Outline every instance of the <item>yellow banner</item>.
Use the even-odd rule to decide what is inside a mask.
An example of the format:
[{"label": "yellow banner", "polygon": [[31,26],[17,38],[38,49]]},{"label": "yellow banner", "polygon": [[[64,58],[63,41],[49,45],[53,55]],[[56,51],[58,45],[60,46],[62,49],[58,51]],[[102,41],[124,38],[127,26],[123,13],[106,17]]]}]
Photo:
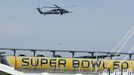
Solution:
[{"label": "yellow banner", "polygon": [[95,59],[91,59],[75,58],[56,58],[40,57],[32,57],[16,56],[18,57],[12,56],[7,56],[6,58],[8,62],[10,65],[15,67],[16,68],[28,68],[32,69],[30,68],[41,69],[54,69],[75,70],[93,71],[102,71],[106,69],[108,69],[112,71],[117,69],[120,70],[127,69],[131,71],[134,71],[134,61],[130,60],[111,60],[101,59],[97,60]]}]

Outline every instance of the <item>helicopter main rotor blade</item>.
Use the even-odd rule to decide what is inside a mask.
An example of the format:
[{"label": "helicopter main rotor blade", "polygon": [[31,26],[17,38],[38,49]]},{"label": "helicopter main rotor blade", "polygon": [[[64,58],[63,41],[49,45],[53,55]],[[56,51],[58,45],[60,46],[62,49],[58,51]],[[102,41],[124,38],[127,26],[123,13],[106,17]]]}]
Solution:
[{"label": "helicopter main rotor blade", "polygon": [[55,4],[54,5],[55,7],[59,9],[62,8],[60,7]]},{"label": "helicopter main rotor blade", "polygon": [[[56,8],[60,9],[62,7],[60,7],[55,4],[52,4],[55,6],[45,6],[41,7],[41,9],[44,8]],[[74,5],[70,5],[72,6],[63,6],[66,7],[74,7]]]},{"label": "helicopter main rotor blade", "polygon": [[65,8],[68,7],[76,7],[73,5],[69,6],[64,6]]},{"label": "helicopter main rotor blade", "polygon": [[43,6],[45,7],[40,7],[43,8],[57,8],[55,7]]}]

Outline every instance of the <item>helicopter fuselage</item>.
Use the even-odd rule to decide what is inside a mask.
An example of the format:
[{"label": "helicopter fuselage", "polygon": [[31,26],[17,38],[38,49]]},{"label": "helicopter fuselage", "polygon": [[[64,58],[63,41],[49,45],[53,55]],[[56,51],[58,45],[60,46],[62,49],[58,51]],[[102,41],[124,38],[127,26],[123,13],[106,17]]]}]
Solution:
[{"label": "helicopter fuselage", "polygon": [[70,13],[66,10],[64,9],[52,9],[52,10],[45,12],[42,13],[44,14],[61,14]]},{"label": "helicopter fuselage", "polygon": [[40,14],[48,15],[46,14],[50,15],[48,14],[58,14],[62,15],[66,13],[70,13],[70,12],[64,9],[63,9],[56,5],[53,5],[56,7],[43,7],[46,8],[55,8],[48,11],[44,11],[40,10],[43,8],[39,8],[39,5],[37,9]]}]

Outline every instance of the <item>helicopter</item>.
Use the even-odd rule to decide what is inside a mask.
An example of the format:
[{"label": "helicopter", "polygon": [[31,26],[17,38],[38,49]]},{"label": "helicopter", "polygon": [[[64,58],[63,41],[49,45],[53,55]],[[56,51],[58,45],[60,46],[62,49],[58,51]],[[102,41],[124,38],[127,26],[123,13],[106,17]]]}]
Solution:
[{"label": "helicopter", "polygon": [[[48,15],[51,14],[58,14],[62,15],[67,13],[71,13],[73,11],[69,11],[62,8],[57,5],[54,4],[53,7],[47,6],[49,7],[44,7],[40,8],[38,5],[38,8],[36,8],[40,14]],[[44,8],[54,8],[48,11],[43,12],[41,9]]]}]

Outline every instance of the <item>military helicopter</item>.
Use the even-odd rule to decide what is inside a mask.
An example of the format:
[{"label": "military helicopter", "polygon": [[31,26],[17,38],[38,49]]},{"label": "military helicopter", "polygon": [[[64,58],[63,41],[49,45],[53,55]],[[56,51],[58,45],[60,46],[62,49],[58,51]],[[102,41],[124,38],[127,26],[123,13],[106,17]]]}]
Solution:
[{"label": "military helicopter", "polygon": [[[36,8],[40,14],[48,15],[51,14],[58,14],[62,15],[67,13],[71,13],[73,11],[69,11],[62,8],[54,4],[53,7],[47,6],[49,7],[44,7],[40,8],[38,5],[38,8]],[[44,8],[54,8],[49,11],[45,11],[44,13],[41,9]]]}]

